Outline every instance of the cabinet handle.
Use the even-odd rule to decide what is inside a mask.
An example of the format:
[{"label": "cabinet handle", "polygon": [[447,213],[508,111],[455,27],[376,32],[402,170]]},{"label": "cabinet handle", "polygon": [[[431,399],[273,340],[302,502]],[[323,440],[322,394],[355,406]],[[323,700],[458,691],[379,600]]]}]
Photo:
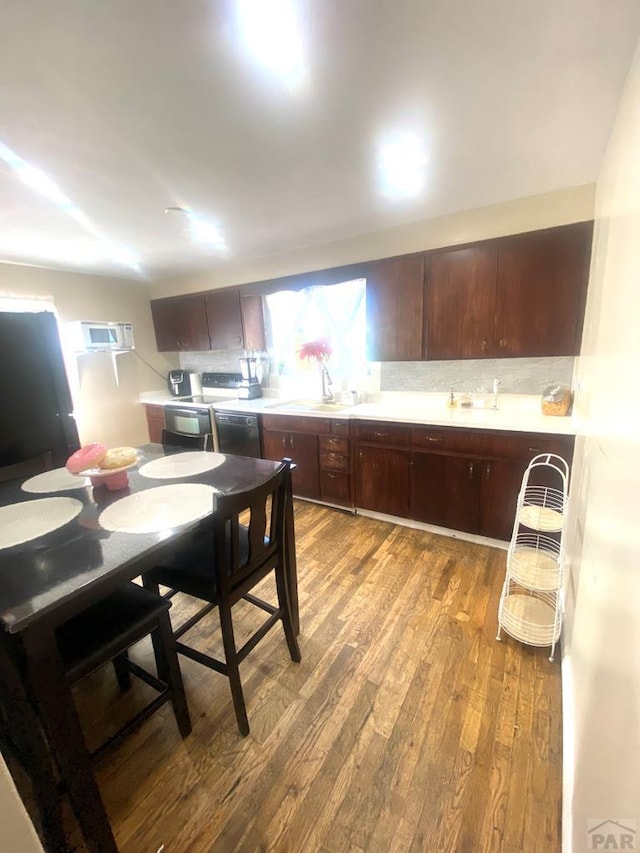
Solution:
[{"label": "cabinet handle", "polygon": [[359,457],[362,461],[363,455],[363,450],[361,450],[363,449],[359,450]]},{"label": "cabinet handle", "polygon": [[530,452],[540,453],[540,448],[536,447],[529,447],[528,450]]},{"label": "cabinet handle", "polygon": [[429,436],[428,439],[428,441],[433,443],[437,443],[441,442],[442,438],[440,437],[433,437]]},{"label": "cabinet handle", "polygon": [[286,447],[286,437],[283,436],[282,441],[282,446],[285,447]]},{"label": "cabinet handle", "polygon": [[483,340],[481,346],[481,347],[483,354],[486,350],[487,346],[487,341],[485,340]]},{"label": "cabinet handle", "polygon": [[488,478],[491,474],[491,464],[488,463],[486,466],[485,473]]},{"label": "cabinet handle", "polygon": [[499,346],[502,348],[504,348],[505,347],[507,342],[506,339],[502,338],[501,338],[499,342]]},{"label": "cabinet handle", "polygon": [[331,472],[325,472],[329,478],[334,479],[339,476],[335,473]]},{"label": "cabinet handle", "polygon": [[379,438],[383,438],[387,437],[387,434],[383,432],[374,431],[374,435]]},{"label": "cabinet handle", "polygon": [[472,461],[469,465],[469,480],[471,480],[473,479],[474,471],[474,464]]}]

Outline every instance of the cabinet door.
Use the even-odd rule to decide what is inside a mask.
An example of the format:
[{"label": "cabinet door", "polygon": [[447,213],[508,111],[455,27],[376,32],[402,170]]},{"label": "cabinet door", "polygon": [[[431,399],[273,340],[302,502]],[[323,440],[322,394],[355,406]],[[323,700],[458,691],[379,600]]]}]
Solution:
[{"label": "cabinet door", "polygon": [[416,520],[452,529],[476,533],[478,529],[478,509],[482,463],[475,459],[422,452],[414,452],[411,477],[411,517]]},{"label": "cabinet door", "polygon": [[367,348],[368,358],[373,361],[414,361],[423,359],[422,324],[424,285],[424,256],[407,256],[380,261],[371,265],[366,282]]},{"label": "cabinet door", "polygon": [[279,431],[263,430],[262,438],[264,458],[278,461],[285,457],[290,457],[296,466],[292,473],[292,485],[293,495],[318,499],[320,494],[318,451],[318,438],[314,435]]},{"label": "cabinet door", "polygon": [[239,292],[237,288],[223,290],[206,293],[206,309],[212,350],[238,349],[243,347],[243,335]]},{"label": "cabinet door", "polygon": [[512,532],[518,495],[523,475],[528,463],[523,460],[499,460],[483,462],[480,496],[480,512],[478,532],[482,535],[501,540],[509,540]]},{"label": "cabinet door", "polygon": [[491,354],[494,335],[497,277],[497,246],[493,243],[474,247],[431,254],[427,275],[425,314],[425,353],[427,359],[461,359],[486,357]]},{"label": "cabinet door", "polygon": [[243,344],[244,348],[262,351],[266,349],[265,337],[264,314],[262,297],[257,295],[251,295],[247,296],[241,296],[240,300],[243,338]]},{"label": "cabinet door", "polygon": [[356,504],[363,508],[400,517],[409,517],[409,477],[410,455],[408,451],[379,447],[359,446],[356,456]]},{"label": "cabinet door", "polygon": [[496,344],[499,356],[569,356],[579,354],[589,269],[592,233],[592,222],[574,225],[510,237],[499,241],[496,325]]},{"label": "cabinet door", "polygon": [[152,443],[161,443],[162,439],[162,432],[165,426],[164,406],[145,405],[145,413],[148,427],[149,439]]},{"label": "cabinet door", "polygon": [[158,351],[200,351],[210,349],[210,344],[204,295],[189,296],[170,298],[151,301],[151,308]]}]

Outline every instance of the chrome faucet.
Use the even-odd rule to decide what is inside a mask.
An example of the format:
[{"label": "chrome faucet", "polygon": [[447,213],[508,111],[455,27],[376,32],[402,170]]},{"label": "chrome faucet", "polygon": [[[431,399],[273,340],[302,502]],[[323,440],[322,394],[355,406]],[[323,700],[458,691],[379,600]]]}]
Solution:
[{"label": "chrome faucet", "polygon": [[498,388],[501,382],[498,378],[494,378],[493,383],[493,402],[491,408],[495,410],[499,409],[498,404]]},{"label": "chrome faucet", "polygon": [[334,400],[334,396],[330,389],[332,382],[330,375],[326,367],[323,363],[321,368],[322,388],[322,403],[328,403]]}]

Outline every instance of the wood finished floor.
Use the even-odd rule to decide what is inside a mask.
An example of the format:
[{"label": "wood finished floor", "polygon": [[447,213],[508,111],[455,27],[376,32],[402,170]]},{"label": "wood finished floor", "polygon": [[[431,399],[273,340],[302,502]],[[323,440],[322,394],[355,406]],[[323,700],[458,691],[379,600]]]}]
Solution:
[{"label": "wood finished floor", "polygon": [[[496,643],[496,614],[505,561],[505,552],[299,502],[295,505],[301,615],[301,665],[290,662],[281,629],[275,628],[241,667],[252,732],[246,740],[238,734],[226,679],[186,659],[180,658],[194,726],[192,735],[182,742],[168,705],[99,765],[97,776],[119,847],[125,853],[208,851],[297,851],[325,853],[348,851],[504,851],[508,853],[551,853],[560,849],[561,755],[561,709],[559,664],[549,664],[547,651],[527,649],[508,638]],[[77,698],[90,739],[140,694],[120,698],[110,669],[83,682]],[[220,650],[215,611],[190,634],[205,648]],[[239,642],[248,633],[256,615],[248,604],[236,626]],[[191,609],[184,598],[171,609],[174,620]],[[141,661],[149,657],[150,645],[144,642],[132,654]]]}]

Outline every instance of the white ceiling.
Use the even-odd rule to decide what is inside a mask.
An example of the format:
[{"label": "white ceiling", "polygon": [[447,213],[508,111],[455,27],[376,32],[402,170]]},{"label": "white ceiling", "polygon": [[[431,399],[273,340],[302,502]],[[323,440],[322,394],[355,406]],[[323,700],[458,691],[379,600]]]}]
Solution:
[{"label": "white ceiling", "polygon": [[[3,0],[0,39],[0,143],[8,147],[0,164],[0,260],[150,278],[293,249],[447,213],[594,181],[640,27],[640,4],[635,0],[299,0],[295,4],[301,40],[302,86],[289,86],[276,73],[259,66],[240,36],[237,0]],[[382,140],[409,133],[417,136],[427,153],[426,179],[422,191],[410,198],[391,199],[381,192],[377,153]],[[162,212],[177,204],[219,227],[228,251],[193,242],[187,216]],[[12,154],[44,172],[62,196],[57,203],[24,183],[6,161]],[[285,0],[258,0],[271,5],[273,22]]]}]

